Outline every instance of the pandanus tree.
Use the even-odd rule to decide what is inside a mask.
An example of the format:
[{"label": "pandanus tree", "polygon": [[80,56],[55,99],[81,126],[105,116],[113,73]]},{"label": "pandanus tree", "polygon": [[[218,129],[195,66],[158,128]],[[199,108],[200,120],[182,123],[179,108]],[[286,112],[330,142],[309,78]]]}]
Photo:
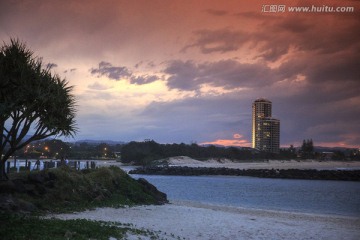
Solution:
[{"label": "pandanus tree", "polygon": [[54,136],[74,136],[76,133],[76,125],[75,118],[76,108],[75,99],[72,93],[73,87],[68,85],[67,81],[52,73],[50,67],[44,67],[40,58],[35,57],[33,52],[27,48],[25,44],[18,40],[12,39],[9,44],[4,43],[0,50],[0,131],[1,135],[0,140],[0,180],[6,180],[5,163],[16,151],[21,149],[32,142]]}]

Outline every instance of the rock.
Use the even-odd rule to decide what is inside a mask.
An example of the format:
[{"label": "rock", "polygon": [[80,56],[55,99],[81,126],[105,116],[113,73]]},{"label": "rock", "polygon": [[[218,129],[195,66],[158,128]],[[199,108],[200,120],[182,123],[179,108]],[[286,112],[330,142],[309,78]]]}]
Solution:
[{"label": "rock", "polygon": [[155,198],[157,200],[158,204],[163,204],[168,203],[167,195],[164,193],[159,191],[155,186],[150,183],[145,179],[143,178],[139,178],[137,181],[143,186],[144,190],[146,190],[152,193],[152,194]]},{"label": "rock", "polygon": [[204,175],[221,175],[244,176],[248,176],[266,178],[274,178],[297,179],[333,180],[356,181],[360,181],[360,170],[335,170],[293,169],[242,169],[216,168],[198,167],[194,168],[184,166],[186,167],[152,167],[140,168],[133,170],[128,173],[133,174],[165,175],[191,176]]}]

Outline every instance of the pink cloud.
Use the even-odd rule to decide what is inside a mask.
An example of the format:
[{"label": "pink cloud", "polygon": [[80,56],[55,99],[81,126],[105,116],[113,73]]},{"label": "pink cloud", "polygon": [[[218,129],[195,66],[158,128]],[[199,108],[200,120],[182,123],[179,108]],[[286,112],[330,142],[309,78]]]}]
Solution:
[{"label": "pink cloud", "polygon": [[241,134],[235,133],[233,136],[234,139],[218,139],[213,141],[200,143],[206,145],[213,145],[230,146],[247,147],[251,147],[251,142],[245,139],[243,139],[243,137]]}]

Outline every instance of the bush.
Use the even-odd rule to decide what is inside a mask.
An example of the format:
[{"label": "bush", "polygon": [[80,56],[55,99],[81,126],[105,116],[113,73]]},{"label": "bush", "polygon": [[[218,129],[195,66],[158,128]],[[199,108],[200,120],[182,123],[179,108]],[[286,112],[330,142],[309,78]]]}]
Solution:
[{"label": "bush", "polygon": [[[91,170],[77,171],[64,166],[59,168],[33,172],[26,174],[13,175],[14,178],[6,184],[6,188],[1,188],[0,197],[6,198],[14,204],[7,206],[1,205],[8,201],[3,200],[0,204],[0,210],[23,211],[33,211],[34,207],[40,212],[45,211],[57,212],[72,211],[77,211],[95,207],[120,207],[125,205],[144,204],[160,204],[157,199],[158,193],[145,188],[143,184],[132,178],[118,167],[100,168]],[[28,206],[30,209],[22,209],[22,206]]]}]

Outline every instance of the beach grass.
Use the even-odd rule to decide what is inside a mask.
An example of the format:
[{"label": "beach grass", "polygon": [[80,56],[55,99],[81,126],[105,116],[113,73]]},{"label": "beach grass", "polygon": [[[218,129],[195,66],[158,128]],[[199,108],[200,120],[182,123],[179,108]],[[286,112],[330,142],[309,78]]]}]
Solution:
[{"label": "beach grass", "polygon": [[[146,239],[159,239],[155,232],[138,229],[130,224],[123,224],[119,223],[78,219],[72,220],[62,220],[45,217],[55,213],[76,212],[103,207],[120,208],[137,205],[158,204],[154,194],[118,167],[104,167],[96,169],[77,171],[64,166],[56,169],[49,169],[42,171],[15,173],[10,175],[11,180],[0,185],[0,195],[4,201],[0,208],[0,239],[70,239],[126,239],[129,234],[133,236],[146,236]],[[11,206],[5,211],[7,201]]]},{"label": "beach grass", "polygon": [[[132,178],[118,167],[103,167],[96,169],[78,171],[65,167],[19,174],[11,176],[16,184],[15,190],[11,193],[17,202],[22,202],[16,207],[27,206],[32,206],[31,212],[35,211],[40,213],[81,211],[98,207],[112,207],[116,208],[141,204],[156,204],[157,202],[153,194],[145,189],[138,181]],[[2,191],[1,194],[7,194]]]},{"label": "beach grass", "polygon": [[6,215],[2,214],[0,217],[0,221],[1,225],[0,232],[1,239],[5,240],[40,239],[47,240],[66,239],[81,240],[96,239],[100,240],[117,239],[126,239],[127,235],[145,236],[149,239],[158,239],[158,233],[147,230],[137,229],[132,226],[132,224],[124,224],[112,222],[97,221],[93,221],[81,219],[70,220],[48,219],[44,219],[32,216],[16,215]]}]

